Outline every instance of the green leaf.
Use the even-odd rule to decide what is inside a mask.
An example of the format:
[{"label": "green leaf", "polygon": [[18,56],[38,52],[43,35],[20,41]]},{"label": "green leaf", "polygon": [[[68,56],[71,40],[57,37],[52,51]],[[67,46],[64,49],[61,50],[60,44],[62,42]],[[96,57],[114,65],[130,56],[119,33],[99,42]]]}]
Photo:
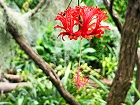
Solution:
[{"label": "green leaf", "polygon": [[[135,93],[136,93],[139,98],[140,98],[140,94],[138,90],[137,89],[134,84],[132,84],[131,89],[133,89]],[[140,104],[139,103],[139,105],[140,105]]]},{"label": "green leaf", "polygon": [[92,53],[96,52],[96,50],[92,48],[86,48],[86,49],[82,51],[82,54]]},{"label": "green leaf", "polygon": [[17,104],[18,105],[22,105],[24,98],[25,97],[18,97]]},{"label": "green leaf", "polygon": [[140,105],[140,99],[134,104],[135,105]]},{"label": "green leaf", "polygon": [[0,102],[0,105],[9,105],[11,103],[9,102]]},{"label": "green leaf", "polygon": [[87,6],[91,6],[95,5],[94,0],[83,0],[80,2],[84,2]]},{"label": "green leaf", "polygon": [[44,47],[40,46],[36,46],[36,48],[37,52],[41,55],[44,54]]},{"label": "green leaf", "polygon": [[94,61],[94,60],[98,60],[98,58],[94,56],[90,56],[86,55],[81,57],[84,59],[86,59]]},{"label": "green leaf", "polygon": [[[71,62],[70,62],[67,67],[63,78],[62,77],[62,81],[64,85],[65,87],[67,83],[69,74],[70,74]],[[66,87],[66,88],[67,88],[68,87]]]}]

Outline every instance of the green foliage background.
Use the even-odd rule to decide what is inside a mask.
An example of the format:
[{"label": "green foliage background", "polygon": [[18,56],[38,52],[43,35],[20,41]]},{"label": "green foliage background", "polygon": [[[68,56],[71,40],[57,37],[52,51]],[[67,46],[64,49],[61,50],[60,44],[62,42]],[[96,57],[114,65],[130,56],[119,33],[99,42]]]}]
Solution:
[{"label": "green foliage background", "polygon": [[[35,45],[32,46],[45,61],[49,63],[51,67],[55,69],[55,72],[59,75],[61,80],[65,87],[75,98],[82,105],[105,105],[106,103],[107,95],[109,91],[109,87],[106,85],[100,82],[100,79],[106,78],[110,80],[114,78],[118,57],[118,52],[120,37],[118,32],[112,20],[110,16],[106,24],[110,25],[111,31],[106,31],[104,35],[100,39],[94,38],[91,40],[83,40],[82,45],[82,57],[81,66],[83,74],[89,76],[91,81],[95,82],[100,88],[94,87],[88,83],[85,89],[81,88],[77,93],[77,88],[73,82],[72,79],[75,73],[75,70],[77,70],[79,54],[79,41],[69,41],[66,37],[64,42],[61,38],[57,38],[59,31],[54,29],[55,24],[53,18],[51,22],[46,22],[47,26],[43,24],[37,27],[41,30],[39,34],[41,36],[35,41]],[[23,77],[25,82],[29,81],[33,83],[33,86],[30,87],[18,88],[10,93],[4,94],[0,97],[0,104],[7,105],[68,105],[53,85],[48,79],[45,75],[34,63],[25,53],[26,52],[22,51],[18,45],[16,45],[16,49],[15,58],[11,60],[12,67],[17,73]],[[32,9],[38,4],[39,0],[5,0],[9,5],[14,7],[15,5],[19,8],[21,13],[24,13]],[[120,0],[115,0],[113,8],[117,11],[120,17],[123,23],[127,2],[128,1],[123,0],[120,4]],[[105,10],[105,6],[104,6],[102,1],[94,0],[96,1],[90,0],[82,0],[81,2],[88,6],[96,6],[96,5]],[[130,90],[127,97],[126,101],[126,105],[132,105],[133,101],[133,97],[136,90],[135,85]]]}]

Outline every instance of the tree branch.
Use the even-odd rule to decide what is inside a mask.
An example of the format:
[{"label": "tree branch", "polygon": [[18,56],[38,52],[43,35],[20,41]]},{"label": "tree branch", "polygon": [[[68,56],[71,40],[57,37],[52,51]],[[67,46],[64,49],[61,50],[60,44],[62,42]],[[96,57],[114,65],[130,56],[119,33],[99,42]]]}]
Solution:
[{"label": "tree branch", "polygon": [[25,82],[15,83],[1,82],[0,83],[0,91],[3,91],[5,93],[10,92],[15,89],[16,89],[16,87],[30,86],[31,86],[33,85],[29,82]]},{"label": "tree branch", "polygon": [[26,13],[27,15],[28,13],[28,17],[32,17],[39,9],[45,2],[47,0],[41,0],[35,8]]},{"label": "tree branch", "polygon": [[111,0],[110,3],[110,9],[112,13],[113,11],[113,6],[114,0]]},{"label": "tree branch", "polygon": [[112,1],[110,2],[107,0],[103,0],[104,4],[106,8],[110,14],[116,25],[120,33],[121,33],[122,29],[122,24],[117,13],[113,8],[113,4],[114,0],[110,0]]},{"label": "tree branch", "polygon": [[[111,87],[112,83],[112,80],[107,79],[103,78],[105,79],[101,79],[100,82],[110,87]],[[92,80],[90,80],[89,79],[88,84],[93,87],[98,88],[100,87],[97,83]]]},{"label": "tree branch", "polygon": [[[5,11],[5,15],[6,14],[8,18],[7,19],[7,29],[11,34],[13,37],[13,38],[21,47],[32,59],[39,67],[39,68],[43,70],[43,71],[50,80],[55,86],[56,88],[65,100],[71,105],[79,105],[79,104],[71,94],[65,89],[58,76],[54,71],[49,65],[49,64],[42,59],[39,54],[32,49],[32,48],[26,41],[23,37],[25,35],[21,35],[23,34],[19,32],[21,31],[17,29],[17,26],[11,22],[11,18],[9,14],[11,14],[11,12],[6,12],[11,8],[8,8],[6,4],[3,2],[2,1],[4,0],[0,0],[0,4]],[[19,22],[21,21],[17,21],[15,22]]]},{"label": "tree branch", "polygon": [[16,75],[4,73],[4,76],[6,79],[14,81],[19,82],[23,81],[23,79],[20,75]]},{"label": "tree branch", "polygon": [[0,6],[5,10],[9,10],[9,9],[6,4],[5,4],[3,0],[0,0]]}]

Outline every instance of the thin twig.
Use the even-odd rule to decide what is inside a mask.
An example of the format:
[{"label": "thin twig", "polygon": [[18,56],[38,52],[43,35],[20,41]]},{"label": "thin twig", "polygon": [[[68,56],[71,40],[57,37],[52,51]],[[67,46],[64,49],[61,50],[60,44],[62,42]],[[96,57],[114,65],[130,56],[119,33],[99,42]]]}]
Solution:
[{"label": "thin twig", "polygon": [[47,0],[41,0],[36,7],[32,10],[31,10],[27,13],[29,17],[32,17],[36,12],[37,14],[37,10],[38,12],[39,8],[41,8],[41,7],[45,2]]},{"label": "thin twig", "polygon": [[121,20],[120,22],[119,16],[115,10],[113,8],[113,4],[114,0],[110,0],[112,1],[110,2],[107,0],[103,0],[104,4],[105,4],[106,8],[110,14],[116,25],[120,33],[121,33],[122,29],[122,25],[123,27]]}]

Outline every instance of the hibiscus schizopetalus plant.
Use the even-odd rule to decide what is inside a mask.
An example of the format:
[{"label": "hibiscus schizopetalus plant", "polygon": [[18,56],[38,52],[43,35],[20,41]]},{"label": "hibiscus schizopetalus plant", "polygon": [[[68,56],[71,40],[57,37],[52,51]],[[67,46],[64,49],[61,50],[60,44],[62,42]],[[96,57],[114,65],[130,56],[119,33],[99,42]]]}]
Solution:
[{"label": "hibiscus schizopetalus plant", "polygon": [[[61,12],[56,16],[55,20],[59,20],[62,24],[63,25],[57,25],[53,28],[59,28],[63,30],[58,36],[58,37],[62,36],[62,40],[64,40],[64,36],[68,36],[68,37],[71,41],[72,39],[77,40],[80,36],[80,40],[84,39],[82,38],[88,39],[92,39],[93,37],[100,38],[103,33],[104,35],[104,30],[102,29],[106,29],[109,30],[109,27],[107,26],[103,26],[102,27],[101,22],[107,19],[106,12],[103,10],[102,10],[96,6],[97,7],[80,6],[75,6],[75,8],[69,7],[68,8],[68,9],[63,12]],[[80,88],[85,86],[89,79],[87,76],[83,77],[80,70],[80,59],[79,61],[78,70],[76,75],[75,75],[73,79],[77,86],[78,87]],[[81,51],[81,48],[80,49]],[[81,53],[80,54],[81,56]]]}]

